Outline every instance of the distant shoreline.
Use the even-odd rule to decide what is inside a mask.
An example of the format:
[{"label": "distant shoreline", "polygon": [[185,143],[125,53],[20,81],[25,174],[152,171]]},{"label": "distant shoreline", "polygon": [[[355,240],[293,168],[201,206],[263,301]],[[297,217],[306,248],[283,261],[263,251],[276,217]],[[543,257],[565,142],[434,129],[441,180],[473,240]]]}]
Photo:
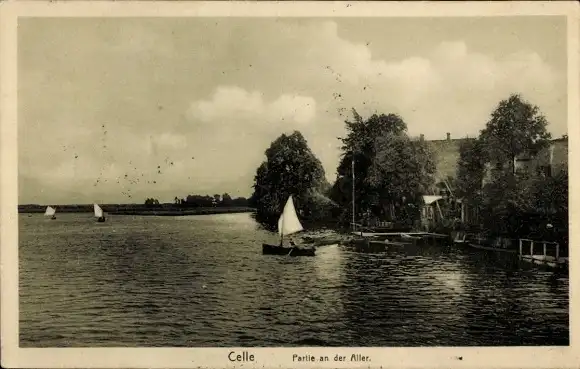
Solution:
[{"label": "distant shoreline", "polygon": [[[148,207],[144,205],[136,204],[117,204],[113,205],[100,205],[104,212],[111,215],[159,216],[177,216],[200,215],[239,213],[246,213],[255,212],[255,208],[245,207],[210,207],[184,208],[173,206]],[[93,205],[54,205],[58,213],[93,213]],[[18,212],[24,214],[44,213],[46,208],[44,205],[19,205]]]},{"label": "distant shoreline", "polygon": [[223,214],[246,213],[254,212],[256,209],[248,208],[203,208],[199,209],[178,210],[174,211],[161,210],[141,211],[143,210],[135,211],[125,211],[109,212],[109,214],[114,215],[127,215],[150,216],[177,216],[200,215]]}]

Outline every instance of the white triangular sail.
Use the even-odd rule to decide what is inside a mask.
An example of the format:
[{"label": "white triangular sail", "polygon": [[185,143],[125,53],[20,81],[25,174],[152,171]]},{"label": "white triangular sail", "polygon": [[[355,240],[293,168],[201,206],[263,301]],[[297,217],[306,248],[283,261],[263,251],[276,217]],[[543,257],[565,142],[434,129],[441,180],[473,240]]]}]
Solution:
[{"label": "white triangular sail", "polygon": [[51,206],[47,206],[46,210],[44,215],[47,216],[52,216],[56,213],[56,209],[52,208]]},{"label": "white triangular sail", "polygon": [[99,205],[95,204],[94,205],[94,213],[95,217],[99,218],[103,216],[103,212]]},{"label": "white triangular sail", "polygon": [[278,221],[278,231],[281,236],[288,235],[302,231],[303,227],[298,218],[294,205],[293,200],[291,195],[287,201],[284,208],[283,212]]}]

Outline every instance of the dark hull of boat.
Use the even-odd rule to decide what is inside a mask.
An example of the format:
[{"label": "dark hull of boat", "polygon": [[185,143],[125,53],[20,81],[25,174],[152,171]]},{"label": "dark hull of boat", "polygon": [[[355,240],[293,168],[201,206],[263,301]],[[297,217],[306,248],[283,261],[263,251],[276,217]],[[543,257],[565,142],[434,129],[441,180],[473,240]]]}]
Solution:
[{"label": "dark hull of boat", "polygon": [[315,248],[307,248],[291,247],[287,247],[276,245],[263,244],[263,255],[278,255],[301,256],[315,256]]},{"label": "dark hull of boat", "polygon": [[513,249],[496,247],[490,246],[486,246],[470,242],[471,243],[468,243],[470,247],[482,250],[493,251],[508,253],[517,253],[517,250]]},{"label": "dark hull of boat", "polygon": [[57,217],[53,216],[52,215],[51,220],[55,220],[56,218]]},{"label": "dark hull of boat", "polygon": [[97,222],[105,222],[105,218],[103,217],[101,217],[97,219]]},{"label": "dark hull of boat", "polygon": [[388,232],[393,233],[405,233],[412,232],[412,228],[410,227],[382,227],[378,226],[374,227],[372,226],[370,226],[365,227],[357,228],[357,231],[361,232],[361,230],[365,232],[376,233]]}]

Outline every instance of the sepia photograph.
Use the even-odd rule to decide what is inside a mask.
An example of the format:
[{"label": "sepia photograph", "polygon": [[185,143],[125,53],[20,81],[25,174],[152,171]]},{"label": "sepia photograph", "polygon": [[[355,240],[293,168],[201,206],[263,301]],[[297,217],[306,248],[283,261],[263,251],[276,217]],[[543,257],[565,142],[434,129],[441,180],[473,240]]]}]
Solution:
[{"label": "sepia photograph", "polygon": [[[392,15],[387,10],[364,12],[361,4],[333,3],[311,14],[271,3],[258,17],[259,4],[230,4],[189,3],[189,13],[174,8],[163,16],[116,11],[124,6],[74,13],[63,3],[10,17],[11,36],[4,35],[2,62],[2,294],[14,308],[14,350],[39,349],[145,348],[222,348],[214,362],[222,366],[380,367],[382,348],[550,348],[571,368],[579,355],[571,355],[572,221],[569,174],[578,120],[578,65],[578,23],[569,23],[576,7],[564,6],[546,14]],[[213,367],[209,362],[190,360],[190,366]],[[3,342],[8,317],[3,304]],[[275,347],[287,349],[277,363]],[[446,354],[465,365],[477,363]],[[259,349],[272,348],[268,361]]]}]

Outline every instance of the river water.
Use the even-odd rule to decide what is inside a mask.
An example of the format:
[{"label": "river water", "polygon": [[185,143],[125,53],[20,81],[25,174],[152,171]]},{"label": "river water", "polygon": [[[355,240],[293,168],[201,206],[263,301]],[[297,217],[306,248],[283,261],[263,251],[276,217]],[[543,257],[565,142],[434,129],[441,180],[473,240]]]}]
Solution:
[{"label": "river water", "polygon": [[21,214],[20,219],[19,274],[20,302],[20,347],[159,346],[189,347],[227,346],[435,346],[512,345],[568,345],[568,279],[549,272],[521,268],[504,262],[490,253],[439,246],[394,249],[382,254],[362,254],[337,246],[318,248],[316,257],[265,256],[261,254],[261,242],[276,242],[276,235],[261,229],[248,213],[179,217],[150,217],[110,216],[106,223],[96,223],[90,214],[60,214],[55,221],[42,216]]}]

